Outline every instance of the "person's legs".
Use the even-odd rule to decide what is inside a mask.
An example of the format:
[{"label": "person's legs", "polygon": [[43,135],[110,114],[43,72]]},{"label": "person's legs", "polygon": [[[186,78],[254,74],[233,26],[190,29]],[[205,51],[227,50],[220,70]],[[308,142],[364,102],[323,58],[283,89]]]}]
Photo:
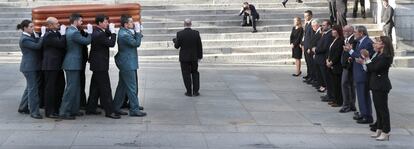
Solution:
[{"label": "person's legs", "polygon": [[27,92],[28,100],[28,107],[31,115],[40,115],[39,108],[39,90],[40,78],[39,71],[34,71],[32,72],[24,72],[24,75],[27,81],[27,88],[28,94]]},{"label": "person's legs", "polygon": [[[125,82],[123,78],[124,77],[121,73],[120,71],[119,74],[119,79],[115,94],[113,102],[114,106],[114,110],[117,112],[121,111],[121,108],[127,95],[125,83],[123,82]],[[130,100],[129,98],[128,100]]]},{"label": "person's legs", "polygon": [[[80,71],[76,70],[65,70],[66,76],[67,81],[66,82],[67,85],[65,89],[62,101],[61,106],[59,110],[59,115],[65,117],[67,117],[76,112],[78,112],[79,108],[80,95]],[[78,108],[76,109],[75,110],[76,105],[74,104],[78,104],[77,106]]]},{"label": "person's legs", "polygon": [[193,93],[198,93],[199,91],[200,86],[199,77],[200,77],[198,69],[198,62],[196,61],[194,62],[192,62],[191,65],[191,73],[192,79]]},{"label": "person's legs", "polygon": [[181,66],[182,75],[184,83],[186,89],[186,93],[190,94],[191,96],[192,92],[192,88],[191,81],[192,83],[191,74],[191,67],[190,62],[180,62]]},{"label": "person's legs", "polygon": [[138,87],[136,83],[135,71],[131,70],[132,71],[121,71],[121,74],[123,77],[122,81],[124,81],[123,84],[125,84],[125,87],[129,101],[130,107],[129,112],[130,110],[130,115],[132,115],[138,112],[140,112],[139,107],[139,102],[137,90],[136,88]]}]

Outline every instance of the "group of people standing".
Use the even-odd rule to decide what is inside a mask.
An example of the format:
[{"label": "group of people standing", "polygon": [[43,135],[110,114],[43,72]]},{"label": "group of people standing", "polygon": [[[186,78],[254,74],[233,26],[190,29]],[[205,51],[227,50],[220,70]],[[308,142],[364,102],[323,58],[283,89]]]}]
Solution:
[{"label": "group of people standing", "polygon": [[[45,116],[49,118],[57,118],[67,120],[74,120],[77,116],[90,115],[99,115],[102,113],[97,110],[98,104],[98,98],[105,112],[105,116],[109,118],[118,119],[123,115],[135,116],[139,117],[147,115],[142,111],[143,107],[139,106],[137,78],[138,60],[137,48],[141,45],[141,26],[139,22],[134,22],[131,16],[123,14],[120,18],[121,26],[119,31],[115,30],[115,25],[109,22],[109,17],[102,14],[96,15],[95,20],[96,25],[94,28],[91,24],[87,24],[86,31],[82,28],[83,21],[81,14],[75,13],[70,15],[69,20],[70,26],[60,25],[58,19],[51,17],[46,18],[47,27],[42,25],[40,35],[34,31],[34,24],[29,20],[24,20],[17,25],[17,29],[23,30],[19,43],[23,55],[21,60],[20,71],[23,73],[27,83],[18,111],[19,113],[30,114],[31,118],[40,119],[44,117],[39,113],[39,108],[44,102]],[[114,47],[117,41],[118,47],[118,52],[115,57],[115,63],[119,70],[119,80],[114,99],[112,95],[109,74],[109,48]],[[85,69],[87,61],[89,61],[92,74],[89,97],[86,102],[85,85]],[[129,109],[129,113],[120,109],[128,99]],[[85,113],[80,111],[80,107],[85,107]],[[88,44],[91,48],[88,55]]]},{"label": "group of people standing", "polygon": [[[371,136],[379,141],[389,140],[390,124],[390,118],[388,106],[388,94],[392,87],[388,75],[389,69],[393,63],[394,51],[391,37],[385,35],[371,39],[365,26],[355,26],[347,25],[343,26],[339,23],[333,24],[329,19],[323,20],[313,19],[313,15],[312,11],[308,10],[304,12],[305,24],[303,28],[299,17],[295,17],[290,40],[292,48],[292,57],[296,59],[296,73],[291,74],[296,77],[301,75],[300,66],[300,61],[303,52],[307,66],[307,75],[303,77],[303,82],[312,85],[317,91],[322,93],[326,92],[326,95],[321,96],[321,102],[327,102],[332,107],[341,107],[339,113],[345,113],[355,111],[353,119],[360,124],[370,124],[370,130],[376,132]],[[376,120],[375,124],[372,114],[372,99],[376,113]],[[358,104],[358,112],[355,103],[357,98]],[[387,2],[387,0],[382,1]]]}]

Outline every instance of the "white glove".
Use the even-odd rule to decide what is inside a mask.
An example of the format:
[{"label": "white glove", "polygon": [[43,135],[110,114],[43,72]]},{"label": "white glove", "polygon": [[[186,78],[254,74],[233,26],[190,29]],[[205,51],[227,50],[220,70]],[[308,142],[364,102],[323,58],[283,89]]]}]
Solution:
[{"label": "white glove", "polygon": [[112,34],[116,33],[115,26],[115,24],[114,23],[110,23],[109,25],[109,29]]},{"label": "white glove", "polygon": [[92,34],[93,32],[93,26],[91,24],[87,24],[87,32],[88,34]]},{"label": "white glove", "polygon": [[41,37],[43,37],[45,35],[46,31],[46,26],[41,26]]},{"label": "white glove", "polygon": [[39,36],[35,31],[34,29],[33,31],[33,35],[34,33],[35,38],[39,38]]},{"label": "white glove", "polygon": [[65,25],[61,25],[60,27],[60,31],[59,29],[61,35],[63,35],[61,36],[65,35],[66,30],[66,26]]},{"label": "white glove", "polygon": [[141,26],[139,22],[134,22],[134,30],[138,33],[142,32],[141,31]]}]

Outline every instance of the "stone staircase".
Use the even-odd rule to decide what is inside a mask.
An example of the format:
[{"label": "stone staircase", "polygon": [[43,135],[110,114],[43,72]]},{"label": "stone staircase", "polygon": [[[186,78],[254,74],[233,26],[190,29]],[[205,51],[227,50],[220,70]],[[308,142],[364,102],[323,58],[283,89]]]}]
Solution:
[{"label": "stone staircase", "polygon": [[[193,29],[200,31],[203,42],[204,54],[203,63],[223,64],[293,64],[291,57],[291,50],[289,47],[289,36],[292,25],[292,18],[296,16],[303,17],[303,12],[308,9],[314,11],[314,17],[323,19],[328,18],[329,14],[326,0],[310,0],[300,4],[293,1],[288,3],[287,8],[283,8],[278,0],[248,0],[255,5],[260,14],[261,18],[257,25],[258,33],[251,33],[252,27],[240,27],[241,17],[237,15],[244,0],[140,0],[138,1],[142,6],[142,19],[144,27],[144,35],[143,42],[139,50],[140,62],[149,63],[174,63],[178,61],[178,50],[174,49],[171,39],[175,36],[176,32],[183,29],[183,20],[190,17],[193,21]],[[6,56],[11,57],[19,57],[18,39],[20,34],[14,27],[23,19],[27,19],[31,18],[31,9],[26,7],[32,7],[46,5],[77,4],[88,3],[107,3],[105,4],[117,3],[138,2],[130,0],[59,0],[36,0],[34,2],[23,0],[1,0],[0,5],[0,55]],[[349,17],[348,20],[350,24],[367,26],[372,37],[381,35],[381,30],[374,22],[372,17],[368,16],[366,19]],[[350,1],[349,8],[349,12],[351,12],[352,5]],[[112,49],[112,54],[116,53],[116,47]]]}]

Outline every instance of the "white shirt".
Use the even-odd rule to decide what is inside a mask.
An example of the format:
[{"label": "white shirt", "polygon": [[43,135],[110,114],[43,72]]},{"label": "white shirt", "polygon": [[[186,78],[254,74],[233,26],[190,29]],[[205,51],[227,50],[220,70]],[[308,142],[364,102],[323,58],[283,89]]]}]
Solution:
[{"label": "white shirt", "polygon": [[25,32],[23,32],[23,36],[24,35],[31,37],[31,35],[29,33]]}]

